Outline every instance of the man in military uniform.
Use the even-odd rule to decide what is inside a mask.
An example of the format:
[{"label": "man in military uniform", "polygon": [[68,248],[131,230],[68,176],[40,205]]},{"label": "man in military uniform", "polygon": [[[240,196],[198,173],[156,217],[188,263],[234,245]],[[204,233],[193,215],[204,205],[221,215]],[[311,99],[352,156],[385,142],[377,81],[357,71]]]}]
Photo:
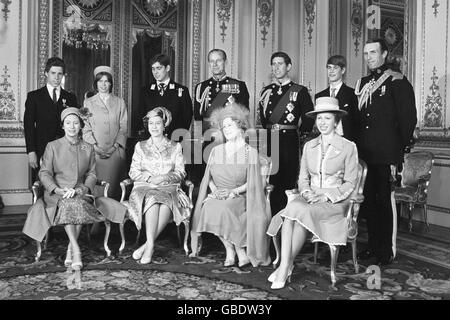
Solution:
[{"label": "man in military uniform", "polygon": [[248,108],[249,106],[249,94],[245,82],[227,76],[225,69],[227,58],[225,51],[218,49],[212,49],[208,54],[208,61],[212,75],[212,77],[204,81],[197,84],[195,88],[194,113],[194,120],[202,120],[202,131],[204,132],[209,129],[211,125],[208,120],[211,113],[215,108],[225,106],[226,104],[234,101],[243,105]]},{"label": "man in military uniform", "polygon": [[[313,103],[306,87],[300,85],[293,82],[290,78],[288,74],[292,67],[292,62],[289,56],[283,52],[277,52],[272,55],[271,60],[272,70],[275,81],[262,89],[259,101],[259,116],[263,127],[267,129],[268,139],[268,154],[274,163],[277,158],[277,156],[271,153],[278,152],[278,165],[274,164],[274,168],[278,167],[278,172],[270,177],[270,182],[275,187],[271,197],[271,201],[272,215],[274,215],[286,206],[287,202],[287,198],[284,190],[296,188],[299,170],[299,134],[302,136],[309,134],[314,123],[313,119],[306,117],[305,113],[313,110]],[[278,149],[271,150],[272,147],[278,145]],[[272,141],[272,139],[278,137],[278,141]],[[274,133],[279,133],[272,136],[270,136]]]},{"label": "man in military uniform", "polygon": [[[158,106],[167,108],[171,113],[172,117],[172,121],[169,126],[165,129],[169,138],[171,138],[173,131],[177,129],[184,129],[189,130],[192,120],[192,101],[187,87],[177,83],[170,79],[169,73],[171,68],[170,63],[170,58],[164,54],[158,54],[151,59],[150,63],[155,80],[141,89],[141,119],[151,110]],[[178,141],[179,136],[173,138]]]},{"label": "man in military uniform", "polygon": [[358,101],[353,88],[347,86],[343,81],[346,70],[346,58],[340,55],[334,55],[329,58],[327,62],[327,74],[329,82],[329,87],[315,95],[315,99],[322,97],[333,97],[338,99],[340,109],[346,111],[347,115],[343,117],[336,130],[340,135],[344,136],[347,140],[355,141],[355,132],[358,120]]},{"label": "man in military uniform", "polygon": [[402,163],[405,148],[410,144],[417,121],[414,90],[409,81],[400,73],[391,71],[386,64],[386,58],[388,54],[388,48],[383,39],[366,42],[364,49],[364,58],[370,71],[369,75],[362,78],[356,84],[355,93],[358,98],[359,120],[359,127],[356,141],[360,157],[368,164],[368,172],[364,192],[365,199],[361,209],[362,216],[366,218],[368,231],[368,249],[359,254],[359,259],[368,259],[375,258],[377,263],[382,265],[389,264],[396,255],[396,217],[395,202],[391,197],[391,183],[395,178],[398,165]]}]

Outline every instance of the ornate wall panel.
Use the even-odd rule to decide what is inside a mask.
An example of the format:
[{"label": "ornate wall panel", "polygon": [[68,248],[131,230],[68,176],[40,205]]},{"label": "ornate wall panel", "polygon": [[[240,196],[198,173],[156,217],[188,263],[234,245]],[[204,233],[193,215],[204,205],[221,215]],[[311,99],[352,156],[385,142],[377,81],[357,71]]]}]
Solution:
[{"label": "ornate wall panel", "polygon": [[417,74],[416,85],[416,98],[417,98],[419,125],[418,137],[420,146],[450,149],[450,133],[449,135],[450,119],[448,116],[449,86],[448,78],[449,70],[448,54],[450,49],[449,40],[449,4],[445,1],[431,2],[433,1],[422,1],[417,3],[420,9],[421,34],[417,34],[421,41],[419,45],[420,54],[417,55],[418,59],[416,65]]}]

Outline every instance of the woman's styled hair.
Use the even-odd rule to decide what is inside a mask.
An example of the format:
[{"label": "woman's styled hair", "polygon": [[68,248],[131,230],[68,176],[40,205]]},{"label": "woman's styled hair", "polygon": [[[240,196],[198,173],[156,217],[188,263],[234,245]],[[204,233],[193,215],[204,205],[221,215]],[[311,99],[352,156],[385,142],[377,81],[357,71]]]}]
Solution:
[{"label": "woman's styled hair", "polygon": [[93,87],[97,93],[98,91],[98,87],[97,85],[99,80],[104,76],[106,76],[111,85],[110,86],[109,91],[111,94],[113,87],[113,78],[111,74],[107,72],[102,71],[97,73],[94,78]]},{"label": "woman's styled hair", "polygon": [[249,111],[246,107],[241,104],[235,102],[229,104],[222,108],[218,108],[213,111],[210,117],[211,122],[213,127],[220,129],[222,129],[224,119],[231,118],[238,126],[240,128],[245,131],[250,128],[249,115]]},{"label": "woman's styled hair", "polygon": [[171,112],[166,108],[164,107],[157,107],[147,112],[143,119],[144,123],[144,127],[148,129],[148,120],[153,117],[158,116],[162,118],[164,125],[165,128],[171,124],[172,118]]}]

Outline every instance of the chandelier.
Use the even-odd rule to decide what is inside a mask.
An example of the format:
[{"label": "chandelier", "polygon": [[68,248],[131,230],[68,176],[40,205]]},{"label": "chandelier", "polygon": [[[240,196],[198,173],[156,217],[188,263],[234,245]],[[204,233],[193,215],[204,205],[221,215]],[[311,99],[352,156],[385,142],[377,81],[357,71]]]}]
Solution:
[{"label": "chandelier", "polygon": [[91,50],[108,50],[110,45],[111,39],[109,28],[98,24],[93,24],[89,25],[81,23],[79,23],[76,25],[64,24],[64,35],[63,40],[66,45],[71,46],[76,48],[80,48],[85,47]]}]

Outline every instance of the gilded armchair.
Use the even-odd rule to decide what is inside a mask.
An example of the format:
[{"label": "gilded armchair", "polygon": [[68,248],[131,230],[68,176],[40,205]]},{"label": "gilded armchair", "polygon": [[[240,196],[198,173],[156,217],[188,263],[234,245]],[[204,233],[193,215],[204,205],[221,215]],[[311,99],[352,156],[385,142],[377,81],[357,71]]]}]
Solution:
[{"label": "gilded armchair", "polygon": [[[44,188],[40,181],[35,181],[32,186],[33,200],[34,205],[38,199],[43,196]],[[46,250],[49,239],[49,233],[48,231],[43,240],[43,249],[40,241],[36,241],[37,251],[35,257],[35,261],[39,261],[42,253],[42,250]],[[105,188],[103,193],[104,197],[108,197],[108,191],[110,186],[108,182],[97,180],[96,184]],[[90,231],[90,226],[91,225],[87,224],[87,233],[86,231],[87,239],[88,244],[91,242]],[[105,234],[104,245],[105,250],[108,255],[107,239]],[[105,220],[105,224],[108,230],[109,222]]]},{"label": "gilded armchair", "polygon": [[431,177],[431,172],[434,161],[434,156],[431,152],[421,151],[419,152],[414,152],[405,154],[403,168],[401,175],[401,186],[394,189],[394,197],[396,202],[400,203],[403,210],[403,204],[407,204],[409,209],[409,231],[412,231],[412,214],[413,208],[417,205],[423,206],[424,219],[427,229],[429,228],[427,216],[427,196],[428,188]]},{"label": "gilded armchair", "polygon": [[[188,240],[192,210],[191,208],[183,208],[180,210],[184,210],[182,223],[184,226],[184,231],[183,248],[187,256],[189,251],[187,242]],[[129,206],[128,198],[130,194],[133,187],[134,183],[132,179],[128,178],[128,179],[123,180],[120,184],[122,191],[120,203],[127,207]],[[119,227],[121,238],[121,245],[119,249],[119,253],[121,253],[125,246],[125,240],[124,225],[127,220],[131,220],[131,217],[127,209],[124,221],[119,225]],[[192,203],[192,198],[193,190],[194,186],[192,182],[188,180],[184,180],[182,183],[187,189],[189,198]],[[181,245],[181,238],[180,225],[177,225],[177,233],[178,239]],[[138,230],[134,246],[137,247],[139,242],[140,234],[140,230]]]},{"label": "gilded armchair", "polygon": [[[358,222],[357,222],[360,206],[364,199],[363,193],[367,172],[367,164],[361,159],[359,159],[357,182],[355,188],[349,198],[350,200],[350,205],[347,211],[346,216],[348,228],[347,241],[352,244],[352,258],[355,270],[355,274],[359,272],[359,267],[357,259],[357,245],[356,241],[358,232]],[[339,246],[329,244],[331,261],[330,272],[331,281],[333,286],[335,285],[337,279],[336,276],[336,268],[339,251]],[[273,262],[273,267],[276,268],[281,256],[279,240],[277,235],[272,237],[276,253],[276,258]],[[292,201],[299,193],[298,189],[291,190],[286,190],[285,192],[288,198],[288,202]],[[314,254],[314,263],[317,263],[318,245],[319,243],[315,241]],[[314,238],[310,240],[314,241]]]}]

